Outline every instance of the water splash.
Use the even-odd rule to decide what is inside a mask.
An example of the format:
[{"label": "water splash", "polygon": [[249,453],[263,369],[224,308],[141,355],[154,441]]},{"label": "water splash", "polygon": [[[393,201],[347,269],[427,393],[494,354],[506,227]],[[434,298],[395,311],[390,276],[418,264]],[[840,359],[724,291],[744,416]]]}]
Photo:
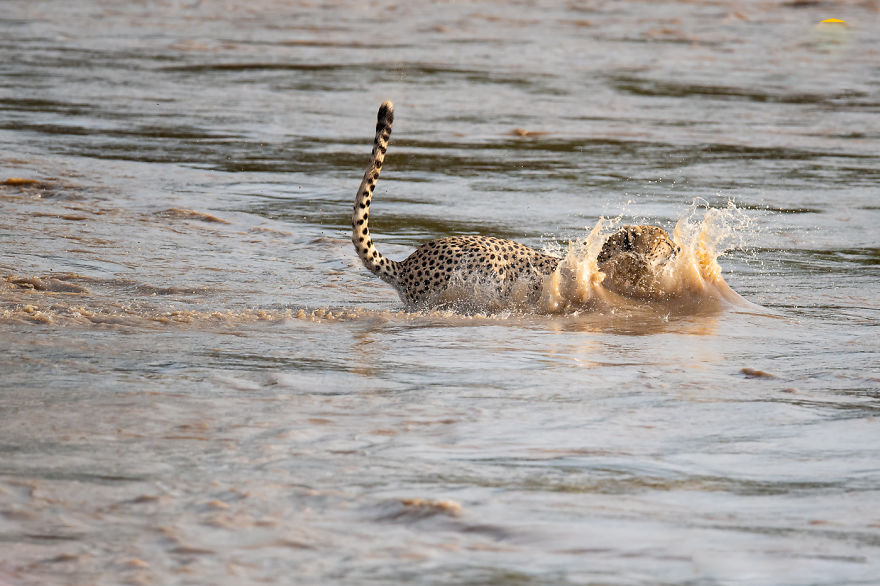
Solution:
[{"label": "water splash", "polygon": [[604,242],[620,222],[620,218],[612,219],[600,218],[590,231],[586,238],[569,244],[568,250],[556,270],[544,281],[539,306],[540,310],[547,313],[557,313],[594,307],[598,305],[613,305],[617,296],[603,287],[602,282],[606,275],[599,270],[597,259]]},{"label": "water splash", "polygon": [[619,296],[603,286],[606,276],[598,267],[597,258],[605,240],[623,224],[622,218],[602,218],[594,225],[585,239],[571,243],[557,270],[544,281],[538,310],[548,313],[562,313],[579,311],[654,307],[662,311],[686,311],[724,303],[743,304],[748,303],[729,287],[723,278],[719,258],[728,251],[742,247],[749,233],[750,219],[730,201],[725,208],[711,208],[705,200],[696,200],[677,221],[671,237],[681,248],[673,260],[661,267],[652,275],[647,275],[638,298]]},{"label": "water splash", "polygon": [[705,200],[696,200],[687,212],[677,222],[673,231],[673,238],[681,247],[681,251],[672,267],[673,271],[695,270],[700,281],[711,283],[723,280],[718,259],[729,251],[744,247],[746,238],[750,233],[751,219],[731,201],[723,209],[711,208]]}]

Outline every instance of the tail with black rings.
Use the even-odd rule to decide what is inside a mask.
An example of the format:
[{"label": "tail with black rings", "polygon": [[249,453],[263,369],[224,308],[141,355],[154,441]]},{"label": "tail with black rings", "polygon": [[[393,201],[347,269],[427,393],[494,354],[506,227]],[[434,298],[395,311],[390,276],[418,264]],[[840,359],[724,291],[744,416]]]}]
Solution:
[{"label": "tail with black rings", "polygon": [[372,272],[383,280],[395,286],[398,286],[399,270],[399,263],[385,257],[375,248],[371,238],[368,224],[370,205],[375,187],[384,161],[393,122],[393,103],[385,100],[380,106],[377,117],[376,133],[370,161],[358,190],[352,216],[352,241],[364,265]]}]

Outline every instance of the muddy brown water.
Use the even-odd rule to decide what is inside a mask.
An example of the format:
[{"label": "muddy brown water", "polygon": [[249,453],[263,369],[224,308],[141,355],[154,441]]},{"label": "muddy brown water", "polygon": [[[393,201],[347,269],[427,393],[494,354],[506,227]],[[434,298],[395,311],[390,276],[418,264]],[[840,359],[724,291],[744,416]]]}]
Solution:
[{"label": "muddy brown water", "polygon": [[[876,2],[421,2],[168,2],[12,2],[0,14],[0,559],[0,584],[770,584],[873,584],[880,575],[880,203],[880,8]],[[715,257],[727,284],[749,303],[686,308],[613,307],[557,314],[407,312],[393,290],[360,267],[347,233],[351,204],[369,155],[377,106],[394,99],[397,121],[370,220],[381,252],[398,260],[429,238],[467,232],[503,236],[562,255],[603,217],[665,226],[723,211]]]}]

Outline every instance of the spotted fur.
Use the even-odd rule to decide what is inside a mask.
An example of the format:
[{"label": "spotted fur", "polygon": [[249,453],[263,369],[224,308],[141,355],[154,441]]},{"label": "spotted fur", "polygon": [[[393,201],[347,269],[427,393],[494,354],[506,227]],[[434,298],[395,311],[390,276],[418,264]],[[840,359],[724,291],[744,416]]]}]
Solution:
[{"label": "spotted fur", "polygon": [[[544,278],[556,270],[561,259],[543,253],[511,240],[475,235],[453,236],[434,240],[422,245],[403,261],[394,261],[379,253],[371,239],[368,223],[371,199],[386,155],[393,119],[393,104],[387,100],[380,107],[371,159],[357,193],[352,216],[352,241],[364,265],[373,273],[396,288],[404,302],[415,307],[435,307],[449,302],[443,295],[452,284],[468,283],[494,293],[501,302],[515,289],[525,294],[528,300],[535,301],[540,293]],[[645,256],[644,265],[618,263],[610,281],[621,280],[620,292],[633,292],[625,287],[626,281],[634,278],[627,273],[627,267],[634,270],[655,266],[670,258],[676,248],[663,229],[651,226],[626,226],[609,238],[599,257],[600,269],[623,255],[640,263]]]},{"label": "spotted fur", "polygon": [[602,286],[619,294],[634,297],[655,297],[662,293],[661,276],[663,267],[680,251],[680,247],[673,242],[666,231],[659,227],[646,225],[633,225],[620,228],[606,240],[597,258],[598,267],[607,275]]}]

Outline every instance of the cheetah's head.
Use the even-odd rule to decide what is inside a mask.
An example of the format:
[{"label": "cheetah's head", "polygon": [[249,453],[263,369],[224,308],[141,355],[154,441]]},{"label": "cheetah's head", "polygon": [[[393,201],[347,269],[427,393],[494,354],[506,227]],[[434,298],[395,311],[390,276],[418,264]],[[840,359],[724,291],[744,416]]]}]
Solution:
[{"label": "cheetah's head", "polygon": [[645,225],[633,225],[622,227],[608,238],[604,244],[597,259],[599,269],[607,275],[603,285],[617,293],[641,297],[652,296],[658,292],[658,280],[662,269],[680,251],[680,247],[671,240],[667,232],[660,227]]}]

